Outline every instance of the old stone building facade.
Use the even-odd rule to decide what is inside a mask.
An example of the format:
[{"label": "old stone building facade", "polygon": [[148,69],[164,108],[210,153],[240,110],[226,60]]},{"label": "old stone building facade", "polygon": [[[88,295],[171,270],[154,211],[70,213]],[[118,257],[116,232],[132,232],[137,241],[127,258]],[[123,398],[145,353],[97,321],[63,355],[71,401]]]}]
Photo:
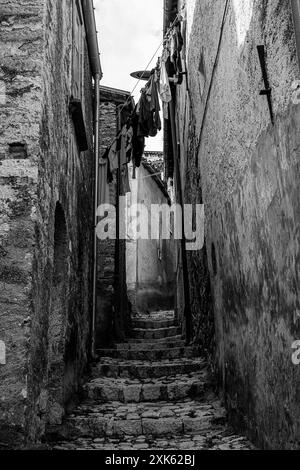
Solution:
[{"label": "old stone building facade", "polygon": [[[173,86],[177,150],[170,152],[170,123],[167,127],[165,151],[170,153],[166,165],[179,173],[181,186],[177,184],[177,195],[182,190],[184,202],[205,204],[205,248],[199,252],[187,253],[189,272],[189,295],[191,300],[192,338],[206,350],[220,379],[232,421],[247,432],[256,442],[267,448],[298,448],[300,432],[299,396],[300,368],[292,363],[292,343],[299,338],[299,141],[300,109],[296,91],[299,86],[299,67],[296,44],[299,39],[298,1],[264,0],[203,0],[179,1],[165,0],[165,32],[178,12],[184,20],[183,72],[182,85]],[[182,292],[182,277],[179,272],[178,292]],[[185,306],[178,304],[181,315]]]},{"label": "old stone building facade", "polygon": [[[117,238],[110,238],[103,240],[97,239],[97,280],[96,289],[97,295],[96,318],[96,349],[112,343],[113,339],[119,338],[123,341],[130,328],[130,307],[127,296],[126,275],[126,240]],[[99,113],[100,119],[100,159],[105,153],[106,149],[110,147],[116,138],[128,116],[132,112],[134,104],[130,92],[105,86],[100,86],[100,109]],[[120,176],[119,171],[114,171],[113,180],[109,185],[106,180],[104,185],[107,185],[109,194],[107,200],[101,200],[103,192],[103,181],[99,180],[99,190],[98,201],[99,205],[105,203],[115,207],[115,211],[111,225],[119,232],[120,224],[126,215],[119,210],[119,204],[120,188],[118,182]]]},{"label": "old stone building facade", "polygon": [[[167,66],[171,92],[164,128],[164,165],[153,153],[136,169],[129,157],[121,167],[120,150],[115,150],[118,161],[108,185],[108,149],[123,129],[136,107],[129,92],[100,85],[102,75],[92,0],[0,0],[0,449],[17,449],[43,443],[45,448],[68,449],[144,450],[253,449],[253,444],[264,449],[299,449],[300,435],[299,387],[300,369],[292,359],[294,341],[300,340],[299,314],[299,242],[300,210],[299,202],[300,94],[300,0],[164,0],[164,48],[169,34],[180,31],[172,45],[172,64]],[[127,221],[127,211],[133,203],[173,204],[205,204],[205,242],[202,250],[188,250],[184,239],[127,240],[120,238]],[[98,208],[104,202],[115,206],[115,239],[97,240]],[[124,168],[130,171],[131,194],[121,186]],[[120,194],[127,194],[127,207],[120,206]],[[164,172],[165,184],[157,175]]]},{"label": "old stone building facade", "polygon": [[98,122],[94,119],[96,104],[93,83],[98,84],[101,74],[92,0],[64,0],[16,1],[0,0],[0,79],[1,85],[0,128],[0,340],[5,346],[6,356],[0,367],[0,444],[20,447],[27,441],[34,442],[42,437],[48,424],[59,423],[81,382],[91,352],[93,275],[94,183],[95,176],[94,133]]}]

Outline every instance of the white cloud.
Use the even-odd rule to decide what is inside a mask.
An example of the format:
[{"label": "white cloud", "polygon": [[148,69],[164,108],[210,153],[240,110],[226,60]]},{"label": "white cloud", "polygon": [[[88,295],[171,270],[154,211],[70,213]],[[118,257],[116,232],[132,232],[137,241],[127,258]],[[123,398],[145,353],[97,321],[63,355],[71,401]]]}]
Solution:
[{"label": "white cloud", "polygon": [[[163,0],[94,0],[94,5],[96,9],[96,18],[101,56],[101,62],[104,75],[101,85],[104,85],[131,91],[138,82],[129,75],[134,71],[144,70],[147,64],[162,40],[163,34]],[[147,150],[154,149],[162,149],[163,134],[161,131],[157,138],[147,139]],[[140,90],[145,82],[140,82],[134,93],[135,100],[139,100]],[[157,57],[155,57],[150,67],[155,66]]]}]

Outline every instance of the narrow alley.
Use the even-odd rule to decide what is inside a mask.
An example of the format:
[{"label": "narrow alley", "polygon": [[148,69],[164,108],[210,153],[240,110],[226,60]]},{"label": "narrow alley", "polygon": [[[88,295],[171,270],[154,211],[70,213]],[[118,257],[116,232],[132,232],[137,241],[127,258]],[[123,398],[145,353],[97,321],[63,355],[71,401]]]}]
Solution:
[{"label": "narrow alley", "polygon": [[300,0],[42,0],[0,0],[0,451],[44,451],[54,456],[57,451],[98,451],[100,465],[103,455],[125,454],[140,455],[155,450],[176,455],[189,450],[196,460],[207,451],[240,451],[251,458],[260,450],[300,450]]},{"label": "narrow alley", "polygon": [[52,445],[55,450],[159,450],[250,450],[254,448],[246,438],[236,434],[228,424],[225,408],[216,396],[205,359],[200,357],[196,346],[185,347],[180,328],[174,323],[174,312],[160,312],[137,316],[133,322],[132,338],[126,343],[116,344],[114,349],[97,351],[102,359],[94,366],[91,379],[83,388],[83,400],[62,425],[49,430],[49,439],[53,439]]}]

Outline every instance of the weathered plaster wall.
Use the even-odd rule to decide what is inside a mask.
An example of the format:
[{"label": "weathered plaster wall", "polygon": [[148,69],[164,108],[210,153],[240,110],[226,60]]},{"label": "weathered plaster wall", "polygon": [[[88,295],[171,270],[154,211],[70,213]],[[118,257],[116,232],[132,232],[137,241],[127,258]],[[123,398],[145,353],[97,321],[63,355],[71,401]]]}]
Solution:
[{"label": "weathered plaster wall", "polygon": [[[89,150],[80,154],[68,108],[71,90],[72,24],[72,0],[55,1],[37,2],[0,2],[1,35],[1,55],[0,72],[8,91],[8,100],[0,110],[7,117],[0,138],[1,156],[1,273],[1,313],[0,330],[7,347],[7,364],[0,371],[5,376],[1,383],[1,438],[10,439],[9,445],[20,445],[13,432],[34,441],[43,435],[47,423],[54,424],[60,422],[67,404],[78,389],[89,352],[93,231],[93,146],[92,81],[86,43],[85,52],[84,104]],[[25,157],[13,160],[8,145],[15,142],[24,143],[27,151]],[[64,278],[59,277],[59,267],[63,268]]]},{"label": "weathered plaster wall", "polygon": [[[188,131],[188,145],[183,150],[186,168],[185,193],[186,200],[204,200],[206,216],[206,247],[216,329],[216,361],[233,421],[249,430],[250,435],[267,447],[299,448],[299,397],[300,369],[293,365],[291,359],[291,346],[293,341],[299,338],[299,310],[298,273],[299,243],[298,236],[300,219],[298,198],[299,174],[298,156],[299,142],[299,107],[292,104],[292,84],[299,76],[290,6],[289,2],[248,0],[229,2],[218,58],[216,62],[225,1],[198,1],[195,7],[187,54],[189,94],[184,85],[177,93],[178,102],[177,111],[181,135]],[[262,75],[257,52],[257,45],[265,44],[267,69],[272,90],[275,125],[271,124],[266,97],[258,95],[263,86]],[[203,276],[196,273],[195,265],[205,266],[204,253],[193,253],[190,259],[191,291],[203,286]],[[204,82],[198,69],[202,53],[205,66]]]},{"label": "weathered plaster wall", "polygon": [[[129,290],[133,291],[131,296],[137,312],[144,312],[159,309],[170,309],[174,308],[174,265],[173,261],[174,253],[174,241],[170,233],[170,239],[161,241],[157,239],[138,239],[127,243],[127,251],[127,279]],[[136,180],[131,180],[130,183],[132,192],[129,194],[130,204],[142,204],[147,210],[145,224],[148,222],[148,236],[151,237],[151,205],[168,205],[168,200],[166,196],[159,187],[149,171],[142,165],[136,171]],[[128,234],[130,238],[131,231],[129,230]]]}]

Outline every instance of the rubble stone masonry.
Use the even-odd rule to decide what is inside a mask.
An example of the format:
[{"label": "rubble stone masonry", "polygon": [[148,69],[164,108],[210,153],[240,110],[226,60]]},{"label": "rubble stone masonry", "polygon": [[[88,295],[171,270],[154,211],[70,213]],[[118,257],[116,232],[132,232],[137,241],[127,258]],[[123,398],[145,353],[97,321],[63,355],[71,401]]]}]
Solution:
[{"label": "rubble stone masonry", "polygon": [[[114,288],[115,282],[115,259],[116,245],[115,240],[106,239],[108,240],[98,240],[97,245],[97,299],[96,336],[97,346],[102,346],[112,341],[113,327]],[[117,131],[117,107],[116,103],[104,100],[100,91],[100,97],[101,101],[100,112],[100,155],[103,155],[106,149],[116,137]],[[116,202],[116,181],[110,185],[110,203],[115,206]]]},{"label": "rubble stone masonry", "polygon": [[71,0],[0,0],[0,83],[6,94],[0,105],[0,339],[6,345],[6,365],[0,365],[0,444],[19,447],[27,441],[37,442],[44,433],[46,425],[59,423],[74,394],[78,390],[89,352],[92,283],[93,209],[93,99],[92,80],[86,42],[84,49],[83,107],[89,150],[80,153],[69,111],[72,77],[72,8],[75,3]]},{"label": "rubble stone masonry", "polygon": [[[238,426],[248,430],[250,436],[266,448],[299,448],[300,430],[300,408],[299,398],[300,368],[292,364],[292,342],[300,338],[299,313],[299,231],[300,217],[299,194],[299,145],[300,107],[293,102],[293,84],[299,75],[290,2],[257,0],[235,0],[228,2],[228,11],[224,16],[225,0],[195,0],[187,3],[186,58],[189,88],[185,76],[183,85],[177,87],[177,115],[181,145],[181,163],[186,202],[204,202],[206,218],[206,252],[189,254],[192,307],[196,337],[206,323],[209,332],[213,321],[210,307],[203,304],[203,296],[196,295],[209,277],[212,293],[216,342],[216,366],[222,381],[232,421]],[[272,125],[266,97],[258,95],[264,87],[257,49],[258,45],[265,45],[267,71],[272,91],[271,97],[275,119]]]}]

